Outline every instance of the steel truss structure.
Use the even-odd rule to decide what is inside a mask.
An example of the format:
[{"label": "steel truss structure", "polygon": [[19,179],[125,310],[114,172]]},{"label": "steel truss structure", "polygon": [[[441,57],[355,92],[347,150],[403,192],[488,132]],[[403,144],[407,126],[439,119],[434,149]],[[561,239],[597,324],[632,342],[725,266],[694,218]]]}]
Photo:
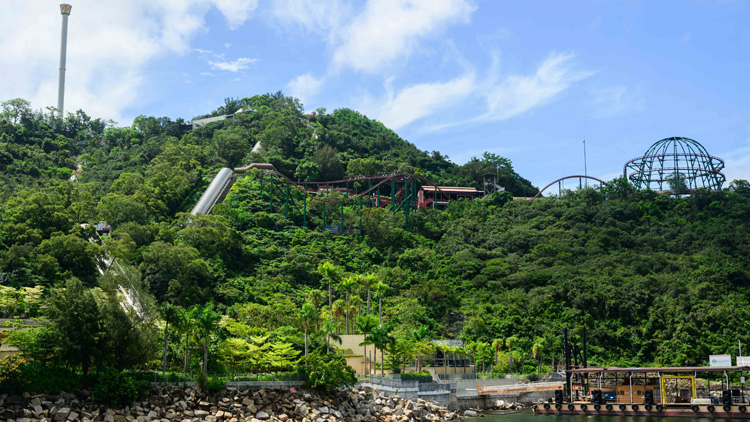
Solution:
[{"label": "steel truss structure", "polygon": [[651,189],[662,193],[679,194],[692,193],[699,189],[705,189],[709,191],[716,191],[721,190],[722,185],[726,178],[721,171],[724,167],[724,161],[717,157],[709,155],[706,149],[699,143],[693,139],[681,137],[669,137],[661,140],[653,144],[646,152],[644,156],[633,159],[626,163],[623,170],[623,176],[628,178],[638,189]]},{"label": "steel truss structure", "polygon": [[[296,208],[303,218],[303,226],[308,228],[308,202],[316,201],[323,204],[323,219],[325,223],[327,208],[331,205],[339,205],[341,226],[326,226],[325,229],[337,233],[344,233],[344,204],[359,201],[359,229],[360,235],[362,230],[362,211],[363,207],[374,208],[386,208],[394,215],[401,211],[404,216],[405,229],[408,230],[409,214],[415,212],[418,207],[418,185],[434,185],[431,181],[420,175],[397,173],[351,178],[339,180],[318,182],[304,182],[294,181],[279,171],[270,169],[260,172],[261,196],[265,198],[267,194],[270,213],[274,211],[274,197],[276,197],[276,207],[281,201],[284,207],[285,217],[289,218],[290,207]],[[292,194],[294,190],[302,194],[302,206],[297,205]],[[340,197],[321,196],[339,191]],[[442,191],[439,187],[435,187],[435,193]],[[436,207],[433,201],[432,208]]]}]

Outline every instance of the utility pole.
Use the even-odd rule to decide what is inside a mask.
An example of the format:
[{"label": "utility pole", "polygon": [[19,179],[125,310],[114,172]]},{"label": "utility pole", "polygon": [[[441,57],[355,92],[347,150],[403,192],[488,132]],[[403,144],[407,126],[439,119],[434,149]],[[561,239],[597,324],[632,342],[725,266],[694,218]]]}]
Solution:
[{"label": "utility pole", "polygon": [[588,187],[587,180],[588,180],[587,175],[587,163],[586,152],[586,148],[585,137],[583,141],[584,157],[584,174],[586,177],[586,187]]},{"label": "utility pole", "polygon": [[68,4],[60,4],[60,9],[62,16],[61,46],[60,51],[59,81],[58,88],[58,101],[57,106],[60,118],[63,118],[64,97],[65,83],[66,59],[67,35],[68,22],[68,18],[71,12],[72,6]]}]

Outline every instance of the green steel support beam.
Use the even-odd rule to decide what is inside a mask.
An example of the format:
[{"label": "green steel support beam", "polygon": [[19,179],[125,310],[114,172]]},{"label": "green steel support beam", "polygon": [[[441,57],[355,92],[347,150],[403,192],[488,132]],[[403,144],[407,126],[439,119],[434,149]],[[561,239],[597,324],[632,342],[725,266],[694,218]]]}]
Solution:
[{"label": "green steel support beam", "polygon": [[273,175],[271,175],[270,178],[270,196],[269,194],[270,200],[270,212],[273,213],[273,184],[274,186],[273,179]]},{"label": "green steel support beam", "polygon": [[391,211],[395,216],[396,212],[396,181],[392,179],[391,180]]},{"label": "green steel support beam", "polygon": [[285,218],[288,219],[289,217],[289,193],[290,195],[289,187],[289,183],[286,183],[285,203]]}]

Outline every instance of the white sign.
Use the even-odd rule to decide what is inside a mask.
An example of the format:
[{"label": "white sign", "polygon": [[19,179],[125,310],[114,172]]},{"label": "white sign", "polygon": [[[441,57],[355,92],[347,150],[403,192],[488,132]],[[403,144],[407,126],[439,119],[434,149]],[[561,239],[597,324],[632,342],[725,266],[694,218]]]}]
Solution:
[{"label": "white sign", "polygon": [[709,355],[709,363],[711,367],[732,367],[732,362],[731,355]]},{"label": "white sign", "polygon": [[750,356],[737,356],[736,361],[737,365],[735,366],[750,366]]}]

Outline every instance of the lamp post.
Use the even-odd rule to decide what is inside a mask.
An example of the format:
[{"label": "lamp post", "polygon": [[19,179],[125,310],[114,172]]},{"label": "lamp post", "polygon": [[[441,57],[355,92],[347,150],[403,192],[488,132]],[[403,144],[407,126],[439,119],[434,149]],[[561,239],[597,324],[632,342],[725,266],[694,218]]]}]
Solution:
[{"label": "lamp post", "polygon": [[57,108],[59,112],[59,116],[63,118],[64,95],[65,81],[67,36],[68,20],[72,7],[70,4],[60,4],[60,9],[62,16],[62,27],[61,38],[60,59],[58,92],[58,99]]}]

